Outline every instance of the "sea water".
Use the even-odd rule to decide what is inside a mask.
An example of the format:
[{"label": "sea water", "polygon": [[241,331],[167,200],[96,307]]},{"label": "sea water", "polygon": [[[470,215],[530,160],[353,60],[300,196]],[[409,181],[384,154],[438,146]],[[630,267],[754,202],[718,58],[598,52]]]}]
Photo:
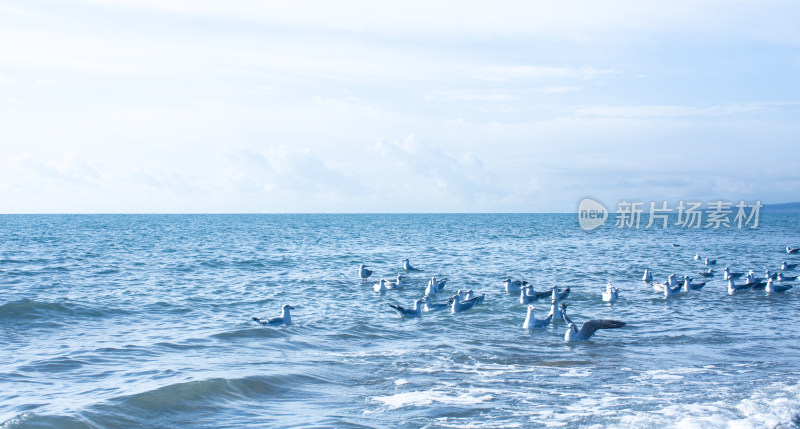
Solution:
[{"label": "sea water", "polygon": [[[762,214],[758,228],[683,228],[619,229],[610,224],[588,233],[579,228],[576,214],[389,214],[371,215],[3,215],[0,224],[0,427],[117,428],[146,427],[671,427],[702,428],[797,427],[800,422],[800,286],[784,294],[766,295],[762,290],[728,296],[721,272],[726,265],[734,271],[778,271],[781,262],[800,263],[784,249],[800,246],[798,215]],[[570,287],[569,316],[579,324],[594,317],[627,321],[625,328],[600,331],[586,343],[564,343],[564,322],[537,330],[522,330],[527,308],[502,288],[505,277],[528,280],[538,290]],[[401,319],[387,304],[414,305],[432,276],[449,280],[434,302],[443,302],[459,288],[486,295],[485,302],[464,313],[426,313],[419,319]],[[715,276],[703,289],[667,299],[640,280],[646,267],[660,283],[670,274],[697,276],[706,266],[692,258],[697,253],[718,260]],[[277,317],[283,304],[294,305],[291,326],[262,326],[250,319],[254,316]],[[382,294],[373,292],[372,282],[405,274],[405,287]],[[600,300],[608,281],[621,291],[613,306]],[[362,263],[375,270],[369,282],[361,282],[357,268]],[[536,302],[538,318],[548,314],[549,301]],[[404,257],[422,271],[401,271]]]}]

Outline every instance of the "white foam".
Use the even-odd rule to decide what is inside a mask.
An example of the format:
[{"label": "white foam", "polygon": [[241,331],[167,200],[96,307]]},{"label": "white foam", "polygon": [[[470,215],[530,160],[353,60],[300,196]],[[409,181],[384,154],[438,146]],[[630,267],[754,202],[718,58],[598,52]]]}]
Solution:
[{"label": "white foam", "polygon": [[573,368],[566,372],[559,375],[562,377],[589,377],[593,374],[591,370],[581,370],[575,369]]},{"label": "white foam", "polygon": [[775,383],[763,386],[754,391],[750,397],[741,400],[735,405],[727,400],[722,400],[700,404],[694,403],[686,403],[672,404],[660,409],[648,412],[637,412],[626,415],[620,419],[620,427],[636,427],[667,426],[688,429],[710,428],[735,429],[797,427],[793,420],[800,411],[800,386],[795,382],[788,383]]},{"label": "white foam", "polygon": [[733,428],[766,427],[791,427],[795,426],[792,422],[800,412],[800,385],[796,384],[776,383],[755,391],[751,397],[741,401],[735,408],[745,417],[730,421],[728,427]]},{"label": "white foam", "polygon": [[435,389],[429,390],[404,392],[386,396],[376,396],[371,398],[382,403],[392,409],[394,409],[411,406],[423,406],[435,403],[454,405],[475,405],[494,399],[493,395],[487,393],[488,389],[467,389],[467,391],[462,393],[450,393],[446,391]]}]

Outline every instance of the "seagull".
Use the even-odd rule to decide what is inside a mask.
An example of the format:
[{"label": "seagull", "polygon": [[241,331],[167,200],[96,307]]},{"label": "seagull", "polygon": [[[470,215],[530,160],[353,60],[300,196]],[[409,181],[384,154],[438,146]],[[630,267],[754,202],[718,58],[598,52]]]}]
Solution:
[{"label": "seagull", "polygon": [[[537,292],[534,290],[534,286],[529,285],[521,288],[520,291],[521,294],[520,299],[520,303],[524,304],[538,300],[545,297],[552,296],[552,290]],[[524,294],[526,298],[522,299],[522,294]]]},{"label": "seagull", "polygon": [[733,279],[737,279],[743,276],[745,274],[738,272],[734,273],[730,272],[728,267],[726,267],[723,272],[724,274],[723,278],[724,280]]},{"label": "seagull", "polygon": [[787,291],[793,287],[793,285],[774,285],[772,279],[770,279],[767,283],[766,288],[766,292],[768,293],[777,292],[781,293]]},{"label": "seagull", "polygon": [[410,265],[409,260],[407,257],[405,260],[404,258],[402,262],[403,264],[403,269],[407,271],[418,271],[418,269]]},{"label": "seagull", "polygon": [[700,276],[706,278],[710,277],[714,277],[713,270],[714,269],[709,269],[708,271],[699,273]]},{"label": "seagull", "polygon": [[370,277],[373,272],[373,271],[366,268],[366,265],[362,264],[361,264],[359,268],[359,274],[362,279],[362,280],[366,281],[367,278]]},{"label": "seagull", "polygon": [[698,260],[698,262],[701,258],[699,254],[699,253],[695,255],[694,260]]},{"label": "seagull", "polygon": [[536,319],[533,314],[533,310],[537,309],[532,305],[528,305],[527,315],[525,321],[523,325],[523,329],[540,328],[544,328],[549,325],[553,316],[554,315],[550,314],[546,318],[542,319]]},{"label": "seagull", "polygon": [[652,280],[652,275],[649,269],[645,269],[644,275],[642,279],[645,282],[651,282]]},{"label": "seagull", "polygon": [[781,282],[797,280],[796,279],[799,277],[795,276],[786,276],[781,272],[777,274],[777,280]]},{"label": "seagull", "polygon": [[386,288],[390,290],[395,289],[401,288],[403,284],[402,285],[402,280],[406,277],[401,275],[397,275],[396,281],[386,281]]},{"label": "seagull", "polygon": [[552,298],[556,300],[563,300],[567,298],[569,296],[570,292],[570,288],[568,286],[563,292],[559,292],[559,290],[558,286],[555,286],[551,289],[553,294]]},{"label": "seagull", "polygon": [[757,279],[752,269],[750,271],[746,277],[745,281],[745,285],[749,287],[756,288],[760,288],[765,286],[765,283]]},{"label": "seagull", "polygon": [[653,283],[652,286],[656,292],[663,292],[667,286],[672,288],[679,287],[684,283],[682,282],[677,282],[675,274],[670,274],[667,281],[663,283]]},{"label": "seagull", "polygon": [[484,301],[485,297],[485,293],[479,296],[475,296],[472,289],[470,289],[466,292],[465,297],[465,299],[468,300],[473,299],[477,299],[477,300],[476,304],[480,304]]},{"label": "seagull", "polygon": [[282,324],[287,325],[291,324],[291,318],[289,310],[294,310],[295,308],[289,305],[283,305],[282,308],[280,317],[268,318],[264,318],[252,317],[253,320],[261,324],[266,325],[280,325]]},{"label": "seagull", "polygon": [[777,273],[770,273],[770,270],[766,270],[766,274],[765,277],[766,279],[770,279],[775,280],[777,276]]},{"label": "seagull", "polygon": [[566,342],[587,341],[598,329],[609,329],[620,328],[626,325],[626,323],[620,321],[604,319],[593,319],[583,323],[579,330],[569,317],[566,314],[566,306],[563,306],[564,312],[564,318],[569,325],[564,337]]},{"label": "seagull", "polygon": [[785,271],[794,269],[799,265],[797,264],[788,264],[784,261],[781,266],[781,270]]},{"label": "seagull", "polygon": [[439,311],[450,307],[451,300],[449,300],[444,303],[434,304],[430,296],[427,295],[423,297],[424,309],[422,309],[426,312],[430,312]]},{"label": "seagull", "polygon": [[400,305],[388,304],[392,309],[396,311],[399,316],[404,317],[421,317],[421,305],[424,301],[422,298],[415,301],[413,309],[407,309]]},{"label": "seagull", "polygon": [[716,265],[717,261],[715,260],[710,260],[709,258],[705,258],[705,265],[709,266],[714,265]]},{"label": "seagull", "polygon": [[434,275],[434,277],[432,277],[427,286],[425,291],[425,295],[434,295],[438,293],[445,285],[448,279],[437,280]]},{"label": "seagull", "polygon": [[681,290],[681,284],[679,284],[675,286],[674,287],[668,284],[669,285],[665,285],[664,292],[664,298],[667,299],[671,296],[676,294],[677,292]]},{"label": "seagull", "polygon": [[468,310],[480,301],[482,301],[482,299],[485,295],[462,301],[460,296],[457,294],[452,297],[451,312],[453,313],[462,312]]},{"label": "seagull", "polygon": [[515,280],[513,281],[509,278],[504,279],[504,285],[506,292],[511,293],[517,292],[524,286],[529,283],[526,281]]},{"label": "seagull", "polygon": [[526,286],[528,287],[521,288],[520,291],[520,296],[519,300],[520,304],[527,304],[538,300],[538,297],[535,295],[528,295],[526,292],[529,288],[532,289],[534,288],[531,286]]},{"label": "seagull", "polygon": [[551,309],[549,314],[552,315],[552,322],[554,323],[557,321],[564,320],[564,309],[566,308],[566,304],[562,303],[559,307],[557,301],[553,300],[551,303]]},{"label": "seagull", "polygon": [[738,285],[738,286],[734,284],[733,279],[729,279],[728,282],[728,294],[731,295],[744,291],[753,287],[753,285],[749,283],[744,285]]},{"label": "seagull", "polygon": [[787,254],[797,254],[800,252],[800,248],[791,248],[787,246],[786,248]]},{"label": "seagull", "polygon": [[684,292],[688,292],[691,290],[699,290],[704,286],[705,286],[707,282],[693,284],[691,283],[691,279],[687,276],[684,277],[683,286],[683,290]]},{"label": "seagull", "polygon": [[386,280],[382,279],[381,278],[379,282],[374,284],[373,287],[374,291],[377,292],[381,293],[385,293],[388,289],[386,285]]},{"label": "seagull", "polygon": [[672,243],[672,247],[680,247],[680,245],[675,243]]},{"label": "seagull", "polygon": [[607,283],[606,289],[602,294],[602,300],[605,302],[614,302],[617,300],[618,296],[618,290],[611,285],[611,283]]}]

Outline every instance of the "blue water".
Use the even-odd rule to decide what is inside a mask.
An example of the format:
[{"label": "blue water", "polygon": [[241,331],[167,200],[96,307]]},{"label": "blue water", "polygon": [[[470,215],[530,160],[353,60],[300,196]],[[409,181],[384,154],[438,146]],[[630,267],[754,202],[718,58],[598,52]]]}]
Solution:
[{"label": "blue water", "polygon": [[[728,296],[720,275],[700,291],[666,300],[640,280],[645,267],[661,282],[670,273],[694,275],[704,267],[692,258],[697,252],[737,271],[777,269],[782,261],[800,262],[783,249],[800,246],[798,215],[762,214],[758,229],[632,230],[605,227],[587,234],[579,228],[576,215],[456,215],[10,215],[0,216],[0,417],[1,427],[351,427],[797,427],[800,408],[800,286],[782,295],[766,296],[762,291]],[[541,330],[523,331],[526,307],[502,289],[505,276],[528,279],[539,291],[555,284],[571,287],[570,316],[578,323],[595,317],[627,321],[623,329],[601,331],[587,343],[565,344],[563,323]],[[485,303],[467,312],[426,314],[420,319],[400,320],[387,303],[412,304],[432,275],[449,278],[447,292],[468,288],[487,295]],[[395,277],[404,258],[425,271],[407,273],[407,288],[380,295],[359,280],[356,267],[363,262],[376,270],[373,279]],[[284,303],[295,305],[292,326],[266,327],[253,323],[251,316],[276,316]],[[610,280],[622,291],[615,305],[603,303],[599,295]]]}]

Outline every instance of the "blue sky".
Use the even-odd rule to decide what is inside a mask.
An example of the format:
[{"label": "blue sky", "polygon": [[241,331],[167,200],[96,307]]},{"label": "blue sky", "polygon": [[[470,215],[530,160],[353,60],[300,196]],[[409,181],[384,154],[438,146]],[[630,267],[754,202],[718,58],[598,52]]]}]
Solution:
[{"label": "blue sky", "polygon": [[98,0],[0,2],[0,212],[571,212],[582,197],[591,195],[611,204],[619,200],[740,199],[777,203],[800,200],[800,120],[800,3],[791,1],[561,2],[353,2],[317,2]]}]

